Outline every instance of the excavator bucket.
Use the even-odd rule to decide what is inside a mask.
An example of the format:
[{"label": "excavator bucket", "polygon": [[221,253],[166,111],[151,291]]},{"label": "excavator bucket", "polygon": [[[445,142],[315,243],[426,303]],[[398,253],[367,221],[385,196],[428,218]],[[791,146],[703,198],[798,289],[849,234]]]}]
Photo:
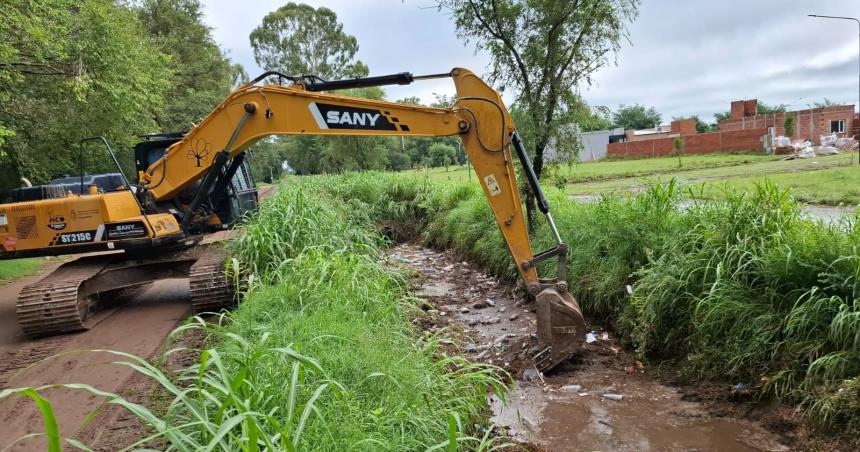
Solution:
[{"label": "excavator bucket", "polygon": [[569,292],[561,292],[553,287],[542,291],[536,296],[537,312],[537,330],[539,342],[539,351],[534,357],[534,363],[539,371],[544,372],[549,370],[568,358],[579,349],[585,338],[585,322],[578,303]]}]

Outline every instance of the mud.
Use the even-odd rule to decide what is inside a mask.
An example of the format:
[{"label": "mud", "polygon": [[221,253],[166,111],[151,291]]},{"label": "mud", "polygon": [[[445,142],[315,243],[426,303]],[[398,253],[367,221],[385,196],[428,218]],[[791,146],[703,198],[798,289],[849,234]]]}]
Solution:
[{"label": "mud", "polygon": [[[102,314],[103,319],[89,331],[34,340],[25,337],[18,326],[15,311],[18,292],[25,286],[39,280],[52,271],[62,262],[75,256],[57,258],[49,258],[39,275],[0,283],[0,388],[31,387],[46,384],[84,383],[105,391],[120,394],[127,400],[153,408],[168,403],[152,382],[127,367],[110,363],[122,359],[118,356],[102,352],[81,352],[99,349],[125,352],[150,360],[161,356],[165,346],[164,339],[191,314],[188,279],[158,280],[133,298]],[[54,405],[62,436],[79,439],[94,450],[113,451],[129,446],[147,433],[143,425],[131,414],[116,405],[105,405],[103,398],[88,395],[81,391],[53,388],[41,393]],[[40,438],[30,438],[10,445],[23,436],[44,431],[41,417],[31,400],[13,396],[0,401],[0,451],[45,451],[45,442]],[[193,352],[173,354],[163,365],[168,371],[191,365],[198,356]],[[197,348],[204,339],[191,334],[172,346]],[[206,237],[204,243],[232,238],[241,231],[223,231]],[[259,199],[264,200],[276,192],[276,186],[269,185],[258,189]],[[96,408],[100,412],[85,425],[88,415]],[[158,443],[146,445],[158,449]]]},{"label": "mud", "polygon": [[[0,379],[4,388],[35,386],[46,384],[84,383],[108,392],[128,394],[136,384],[132,378],[136,373],[130,368],[110,363],[121,359],[117,356],[101,352],[81,352],[85,350],[103,349],[126,352],[145,358],[152,358],[159,355],[164,338],[188,316],[190,307],[188,296],[187,280],[164,280],[154,283],[150,288],[106,318],[89,331],[33,341],[28,341],[19,334],[3,333],[16,339],[0,347]],[[78,390],[51,388],[40,393],[53,404],[62,436],[75,438],[80,434],[88,415],[103,404],[103,398],[90,395]],[[0,450],[25,435],[43,431],[41,415],[29,399],[14,396],[0,401]],[[102,430],[109,431],[123,428],[112,419],[98,418],[98,422],[89,424],[90,437],[102,436]],[[7,450],[13,451],[44,450],[46,445],[41,437],[21,440]],[[15,284],[0,288],[0,305],[5,312],[11,306],[14,321]],[[116,450],[108,445],[104,450]]]},{"label": "mud", "polygon": [[[516,379],[516,388],[506,402],[493,397],[490,402],[493,412],[492,422],[510,437],[533,448],[554,451],[612,450],[617,451],[678,450],[736,451],[784,451],[797,447],[795,439],[768,430],[766,425],[754,419],[736,417],[732,409],[714,409],[718,403],[697,400],[695,387],[680,388],[661,383],[653,371],[635,360],[611,335],[595,325],[589,325],[598,340],[584,345],[574,357],[548,374],[524,381],[524,374],[533,374],[529,351],[536,343],[533,304],[521,302],[523,293],[511,284],[488,276],[450,253],[431,250],[412,244],[396,246],[390,253],[392,261],[416,270],[416,295],[427,300],[427,318],[421,321],[422,326],[432,331],[445,327],[470,359],[499,365]],[[623,400],[608,400],[604,394],[622,394]]]}]

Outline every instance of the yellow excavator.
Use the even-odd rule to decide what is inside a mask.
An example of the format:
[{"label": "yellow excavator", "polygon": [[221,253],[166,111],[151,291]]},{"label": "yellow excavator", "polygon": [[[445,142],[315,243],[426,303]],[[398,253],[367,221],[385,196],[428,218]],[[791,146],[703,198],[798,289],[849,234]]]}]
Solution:
[{"label": "yellow excavator", "polygon": [[[269,71],[237,89],[188,133],[149,136],[135,147],[137,183],[129,183],[106,139],[96,137],[110,153],[118,173],[63,178],[45,185],[15,189],[12,203],[0,205],[0,259],[90,253],[64,264],[42,280],[21,290],[16,310],[21,328],[32,337],[86,329],[117,293],[163,278],[189,277],[192,303],[198,311],[218,310],[234,301],[234,289],[224,272],[226,253],[219,244],[206,242],[207,233],[228,227],[249,210],[256,209],[257,199],[244,156],[254,142],[271,135],[342,135],[361,136],[460,137],[528,292],[536,298],[539,347],[533,359],[537,369],[548,370],[569,357],[583,342],[586,327],[579,306],[567,289],[566,277],[566,244],[562,241],[512,118],[498,93],[469,70],[458,68],[446,73],[417,76],[407,73],[332,81],[313,76],[291,76]],[[335,95],[336,90],[398,84],[437,78],[453,78],[458,100],[452,108],[442,109]],[[536,254],[532,252],[513,164],[516,156],[557,243],[553,248]],[[537,264],[552,259],[557,260],[557,277],[546,279],[538,277]]]}]

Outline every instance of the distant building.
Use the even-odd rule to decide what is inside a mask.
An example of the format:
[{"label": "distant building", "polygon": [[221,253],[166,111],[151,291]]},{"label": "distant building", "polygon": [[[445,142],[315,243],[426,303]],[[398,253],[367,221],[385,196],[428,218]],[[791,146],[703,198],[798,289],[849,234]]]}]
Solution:
[{"label": "distant building", "polygon": [[719,120],[719,127],[721,131],[731,131],[755,129],[764,129],[772,136],[785,136],[784,126],[786,114],[792,114],[794,118],[794,133],[788,137],[792,140],[808,140],[817,145],[820,144],[820,137],[830,135],[834,133],[839,137],[849,137],[857,135],[854,110],[854,105],[837,105],[813,108],[788,112],[781,112],[766,114],[758,114],[757,99],[750,100],[740,100],[731,102],[731,108],[730,119]]},{"label": "distant building", "polygon": [[[617,128],[615,129],[585,132],[581,132],[580,136],[582,147],[578,156],[581,161],[590,161],[599,160],[607,156],[609,144],[625,141],[627,138],[623,128]],[[559,160],[556,149],[554,139],[546,148],[544,154],[545,161],[550,162],[555,162]]]}]

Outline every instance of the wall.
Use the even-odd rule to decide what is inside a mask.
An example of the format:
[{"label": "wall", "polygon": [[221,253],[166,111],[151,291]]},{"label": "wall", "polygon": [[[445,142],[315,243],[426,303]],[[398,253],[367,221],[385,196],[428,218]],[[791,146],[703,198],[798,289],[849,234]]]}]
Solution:
[{"label": "wall", "polygon": [[[830,135],[830,121],[835,120],[845,120],[845,133],[836,134],[840,137],[850,136],[854,123],[854,105],[838,105],[797,111],[793,112],[795,133],[790,137],[793,141],[807,139],[816,144],[820,144],[820,135]],[[734,131],[774,127],[776,136],[785,135],[784,127],[785,113],[780,112],[772,114],[758,114],[750,116],[720,120],[719,125],[721,131]]]},{"label": "wall", "polygon": [[[764,152],[764,146],[760,138],[768,133],[766,128],[727,131],[690,135],[684,137],[684,154],[698,154],[722,152]],[[651,140],[646,140],[621,143],[613,143],[608,145],[608,155],[614,157],[644,157],[674,155],[673,138],[658,138]]]}]

